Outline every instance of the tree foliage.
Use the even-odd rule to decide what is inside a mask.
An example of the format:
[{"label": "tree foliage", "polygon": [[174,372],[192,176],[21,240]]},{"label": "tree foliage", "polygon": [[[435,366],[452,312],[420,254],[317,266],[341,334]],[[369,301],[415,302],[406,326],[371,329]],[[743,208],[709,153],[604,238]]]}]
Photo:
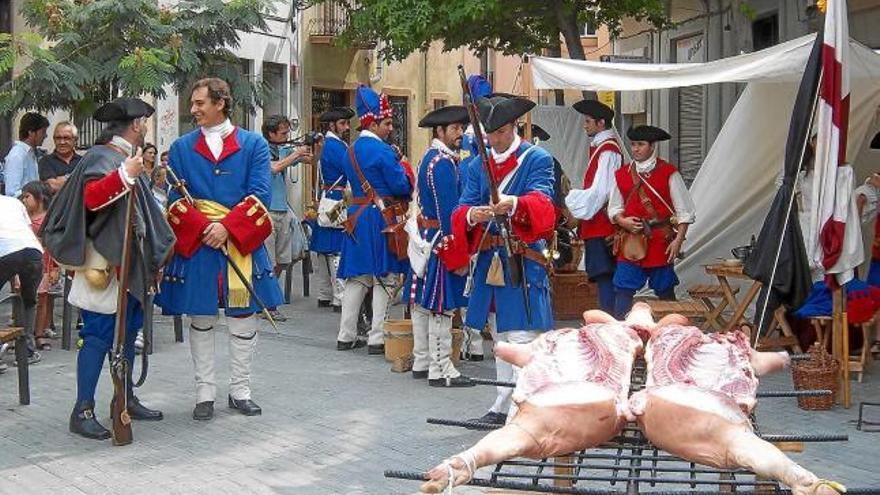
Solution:
[{"label": "tree foliage", "polygon": [[587,22],[607,27],[613,36],[619,34],[622,22],[626,18],[645,20],[658,27],[666,23],[665,0],[443,0],[315,0],[311,4],[319,4],[331,1],[344,4],[350,14],[349,25],[339,38],[343,44],[353,46],[379,41],[385,42],[381,50],[383,57],[392,60],[402,60],[415,51],[426,50],[433,41],[442,41],[446,50],[466,47],[476,52],[491,48],[510,55],[529,53],[539,53],[544,49],[558,47],[560,33],[572,49],[571,58],[584,58],[579,42],[580,30]]},{"label": "tree foliage", "polygon": [[7,74],[12,70],[21,70],[0,87],[0,111],[5,113],[25,108],[46,111],[57,109],[90,112],[98,105],[116,96],[165,96],[164,86],[171,84],[179,91],[184,91],[196,79],[210,75],[222,77],[231,83],[235,101],[250,110],[259,103],[260,89],[239,71],[239,62],[232,51],[240,46],[240,31],[266,30],[265,16],[271,12],[273,0],[181,0],[172,6],[160,7],[155,0],[24,0],[20,12],[28,26],[28,33],[0,35],[0,73]]}]

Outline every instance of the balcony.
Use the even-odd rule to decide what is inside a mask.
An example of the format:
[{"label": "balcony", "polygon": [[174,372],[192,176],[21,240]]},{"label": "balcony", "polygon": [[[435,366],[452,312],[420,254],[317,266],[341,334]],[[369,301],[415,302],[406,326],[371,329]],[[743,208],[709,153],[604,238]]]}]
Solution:
[{"label": "balcony", "polygon": [[309,39],[311,43],[320,44],[332,44],[334,39],[344,31],[348,26],[349,19],[347,8],[342,2],[332,1],[326,1],[315,6],[316,16],[308,21],[308,29]]}]

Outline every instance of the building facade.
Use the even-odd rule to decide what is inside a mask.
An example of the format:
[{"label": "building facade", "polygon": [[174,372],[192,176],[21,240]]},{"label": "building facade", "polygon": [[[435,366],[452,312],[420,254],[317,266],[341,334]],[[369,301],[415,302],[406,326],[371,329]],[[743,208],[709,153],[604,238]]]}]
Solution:
[{"label": "building facade", "polygon": [[[669,17],[675,24],[675,28],[658,32],[639,22],[627,21],[620,37],[612,41],[614,60],[654,63],[674,63],[705,62],[759,50],[814,32],[821,27],[822,17],[812,0],[671,0],[669,4]],[[620,107],[618,127],[624,129],[631,125],[649,122],[670,129],[673,139],[661,145],[660,152],[678,164],[687,182],[693,180],[704,158],[743,89],[742,85],[729,83],[654,91],[630,92],[619,95]],[[874,49],[880,48],[880,0],[848,0],[850,37]]]}]

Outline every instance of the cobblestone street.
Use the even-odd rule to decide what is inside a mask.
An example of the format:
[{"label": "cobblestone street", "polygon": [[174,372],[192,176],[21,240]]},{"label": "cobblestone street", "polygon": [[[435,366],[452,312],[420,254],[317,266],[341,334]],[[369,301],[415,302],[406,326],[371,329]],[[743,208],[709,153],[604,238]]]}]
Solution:
[{"label": "cobblestone street", "polygon": [[[415,494],[417,482],[385,480],[384,469],[423,470],[476,442],[484,433],[425,424],[425,417],[464,418],[482,415],[490,404],[495,390],[490,387],[451,390],[430,388],[406,374],[391,373],[389,364],[378,356],[367,356],[364,348],[349,353],[334,350],[339,315],[315,306],[315,298],[303,299],[297,289],[294,303],[281,309],[289,318],[276,335],[266,325],[260,337],[252,382],[255,401],[263,407],[264,415],[248,419],[225,408],[225,380],[228,375],[225,327],[218,334],[218,404],[215,420],[204,423],[190,419],[195,397],[188,344],[174,343],[170,318],[156,317],[156,350],[151,359],[149,380],[138,395],[147,405],[161,409],[166,416],[162,422],[134,424],[134,444],[124,447],[83,439],[68,432],[67,423],[75,394],[75,353],[57,349],[43,353],[43,361],[31,367],[32,405],[19,406],[14,366],[0,380],[0,494],[188,494],[192,493],[301,494]],[[804,453],[793,456],[818,474],[858,486],[880,486],[878,434],[858,432],[850,421],[857,417],[857,408],[808,413],[797,409],[795,399],[762,399],[758,415],[764,433],[847,433],[849,443],[808,444]],[[854,403],[880,396],[877,371],[865,375],[864,384],[853,383]],[[106,426],[111,386],[106,370],[99,386],[97,413]],[[463,371],[472,376],[494,377],[493,362],[465,364]],[[791,389],[789,373],[764,380],[762,389]],[[473,488],[461,488],[458,494],[491,493]],[[9,305],[3,305],[1,318],[5,321]]]}]

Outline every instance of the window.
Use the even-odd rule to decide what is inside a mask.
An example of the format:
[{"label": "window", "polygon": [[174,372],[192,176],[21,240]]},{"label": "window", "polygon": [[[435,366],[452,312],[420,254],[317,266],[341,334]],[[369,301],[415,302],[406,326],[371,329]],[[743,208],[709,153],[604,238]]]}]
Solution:
[{"label": "window", "polygon": [[597,32],[596,25],[595,21],[587,21],[584,25],[582,30],[581,37],[593,37],[597,36]]},{"label": "window", "polygon": [[399,96],[389,96],[389,101],[393,111],[393,132],[390,140],[392,144],[397,145],[404,154],[409,156],[408,139],[408,126],[409,122],[408,103],[408,98]]},{"label": "window", "polygon": [[[194,130],[196,126],[190,112],[191,104],[191,93],[189,87],[182,92],[178,94],[178,122],[179,136]],[[233,124],[245,129],[252,130],[253,123],[252,114],[246,110],[240,102],[235,101],[235,90],[233,87],[233,110],[230,118]],[[229,82],[229,76],[227,71],[238,71],[239,76],[244,80],[253,82],[252,60],[247,59],[239,59],[238,64],[227,68],[221,68],[216,76]],[[224,72],[228,75],[224,78]]]},{"label": "window", "polygon": [[443,107],[447,106],[447,100],[445,99],[434,99],[433,102],[433,107],[435,110]]},{"label": "window", "polygon": [[326,129],[321,129],[319,119],[320,115],[331,108],[347,105],[347,92],[338,90],[329,90],[314,88],[312,90],[312,114],[311,112],[312,124],[311,129],[324,131]]},{"label": "window", "polygon": [[779,43],[778,14],[774,13],[758,19],[752,23],[753,49],[757,51],[773,46]]},{"label": "window", "polygon": [[272,115],[282,115],[287,116],[288,110],[286,103],[287,97],[287,91],[284,74],[286,65],[268,62],[264,62],[262,78],[263,82],[263,86],[266,93],[263,105],[264,117]]}]

